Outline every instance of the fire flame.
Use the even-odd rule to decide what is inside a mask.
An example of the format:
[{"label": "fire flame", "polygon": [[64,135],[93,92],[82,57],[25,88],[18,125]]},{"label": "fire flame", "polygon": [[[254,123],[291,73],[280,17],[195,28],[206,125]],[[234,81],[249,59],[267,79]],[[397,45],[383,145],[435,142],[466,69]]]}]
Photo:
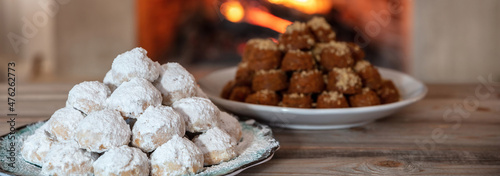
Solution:
[{"label": "fire flame", "polygon": [[284,33],[286,31],[286,27],[291,24],[293,23],[289,21],[275,16],[265,11],[258,8],[249,8],[246,14],[247,15],[245,19],[245,21],[251,24],[269,28],[276,31],[280,33]]},{"label": "fire flame", "polygon": [[291,24],[291,22],[287,20],[277,17],[266,11],[262,9],[254,7],[249,7],[245,9],[239,1],[232,0],[224,3],[220,6],[220,10],[222,15],[224,15],[227,20],[235,23],[243,21],[255,25],[268,28],[276,31],[280,33],[285,32],[287,26]]},{"label": "fire flame", "polygon": [[239,1],[227,1],[220,6],[220,11],[226,18],[228,20],[234,23],[239,22],[243,19],[244,15],[244,11],[243,7]]},{"label": "fire flame", "polygon": [[[287,26],[291,24],[291,22],[287,20],[277,17],[266,11],[266,9],[261,7],[245,7],[237,0],[230,0],[225,2],[220,6],[220,10],[227,20],[235,23],[239,22],[244,21],[251,24],[269,28],[276,31],[281,33],[285,32]],[[307,14],[321,14],[329,12],[332,6],[332,0],[266,0],[269,2],[275,4],[282,5],[287,7],[292,8]]]},{"label": "fire flame", "polygon": [[329,12],[332,6],[332,0],[268,0],[268,2],[275,4],[286,6],[286,7],[293,8],[301,12],[308,14],[324,14]]}]

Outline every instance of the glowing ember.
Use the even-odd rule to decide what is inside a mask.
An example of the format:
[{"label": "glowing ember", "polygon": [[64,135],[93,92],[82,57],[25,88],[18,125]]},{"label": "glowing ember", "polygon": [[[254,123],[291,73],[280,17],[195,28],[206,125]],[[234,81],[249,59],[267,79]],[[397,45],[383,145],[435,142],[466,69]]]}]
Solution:
[{"label": "glowing ember", "polygon": [[301,12],[308,14],[324,14],[329,12],[332,6],[332,0],[269,0],[267,1],[274,4],[283,5],[287,7],[292,8],[293,8]]},{"label": "glowing ember", "polygon": [[285,32],[287,26],[293,23],[289,21],[278,17],[277,17],[266,11],[265,7],[243,7],[239,1],[233,0],[225,2],[220,6],[220,11],[225,17],[229,21],[235,23],[240,22],[243,20],[248,23],[259,26],[271,29],[281,33]]},{"label": "glowing ember", "polygon": [[293,23],[289,21],[275,16],[271,14],[270,13],[257,8],[249,8],[246,14],[247,15],[245,19],[245,21],[251,24],[269,28],[276,31],[280,33],[284,33],[288,25],[292,24]]},{"label": "glowing ember", "polygon": [[243,19],[244,15],[244,11],[243,7],[239,1],[227,1],[220,6],[220,10],[222,14],[226,17],[226,19],[234,23],[239,22]]}]

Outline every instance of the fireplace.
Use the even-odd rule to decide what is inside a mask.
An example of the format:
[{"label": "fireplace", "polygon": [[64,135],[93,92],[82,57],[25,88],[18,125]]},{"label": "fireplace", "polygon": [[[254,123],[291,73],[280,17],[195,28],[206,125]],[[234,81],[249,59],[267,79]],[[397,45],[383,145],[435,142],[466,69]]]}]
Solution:
[{"label": "fireplace", "polygon": [[256,37],[276,39],[292,21],[306,21],[315,16],[324,16],[336,31],[338,40],[356,42],[366,51],[366,59],[377,65],[402,70],[406,70],[408,48],[409,10],[411,5],[408,1],[390,0],[263,0],[171,0],[167,1],[137,1],[138,29],[139,45],[145,47],[149,52],[150,57],[155,58],[162,63],[170,61],[175,61],[187,65],[204,65],[211,64],[232,66],[239,62],[241,54],[247,40]]}]

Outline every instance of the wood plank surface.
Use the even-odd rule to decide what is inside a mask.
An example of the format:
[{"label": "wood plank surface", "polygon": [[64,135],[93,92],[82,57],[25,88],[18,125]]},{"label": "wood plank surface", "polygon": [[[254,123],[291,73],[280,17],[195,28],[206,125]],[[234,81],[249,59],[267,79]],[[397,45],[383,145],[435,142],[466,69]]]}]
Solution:
[{"label": "wood plank surface", "polygon": [[[463,108],[464,100],[468,97],[474,97],[477,85],[428,85],[429,93],[423,100],[405,108],[397,113],[364,126],[338,130],[310,131],[273,128],[274,135],[280,141],[281,147],[275,154],[273,159],[266,163],[249,169],[240,174],[245,175],[500,175],[500,87],[495,87],[494,92],[488,97],[477,102],[477,107],[467,112],[468,118],[445,118],[445,112],[458,106]],[[60,85],[21,85],[17,94],[16,110],[19,115],[16,119],[16,126],[20,126],[49,118],[54,111],[64,106],[67,94],[73,85],[62,84]],[[9,130],[7,111],[6,101],[0,110],[0,134],[6,134]],[[7,95],[0,95],[0,99],[7,100]],[[4,85],[0,89],[7,89]]]}]

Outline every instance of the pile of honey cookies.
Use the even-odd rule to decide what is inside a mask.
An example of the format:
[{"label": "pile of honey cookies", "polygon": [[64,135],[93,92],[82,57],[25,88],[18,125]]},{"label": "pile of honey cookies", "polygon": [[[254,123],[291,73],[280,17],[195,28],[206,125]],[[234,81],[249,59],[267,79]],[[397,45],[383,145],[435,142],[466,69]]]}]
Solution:
[{"label": "pile of honey cookies", "polygon": [[300,22],[294,22],[286,28],[286,32],[280,35],[277,43],[270,39],[262,39],[258,38],[249,40],[245,47],[241,62],[238,66],[234,79],[227,83],[221,93],[221,97],[231,100],[256,104],[300,108],[341,108],[371,106],[399,101],[400,97],[398,90],[392,81],[383,79],[376,67],[364,59],[365,55],[359,46],[353,43],[339,41],[335,39],[336,34],[323,17],[314,17],[306,23]]},{"label": "pile of honey cookies", "polygon": [[42,167],[40,175],[191,175],[203,171],[205,166],[215,165],[233,159],[238,155],[236,148],[242,137],[242,129],[237,119],[228,113],[220,111],[206,96],[197,85],[193,76],[180,65],[176,63],[169,63],[161,65],[147,57],[147,52],[140,47],[116,56],[111,69],[106,75],[103,82],[87,81],[75,85],[69,92],[65,107],[56,111],[49,120],[24,140],[21,152],[23,160]]}]

